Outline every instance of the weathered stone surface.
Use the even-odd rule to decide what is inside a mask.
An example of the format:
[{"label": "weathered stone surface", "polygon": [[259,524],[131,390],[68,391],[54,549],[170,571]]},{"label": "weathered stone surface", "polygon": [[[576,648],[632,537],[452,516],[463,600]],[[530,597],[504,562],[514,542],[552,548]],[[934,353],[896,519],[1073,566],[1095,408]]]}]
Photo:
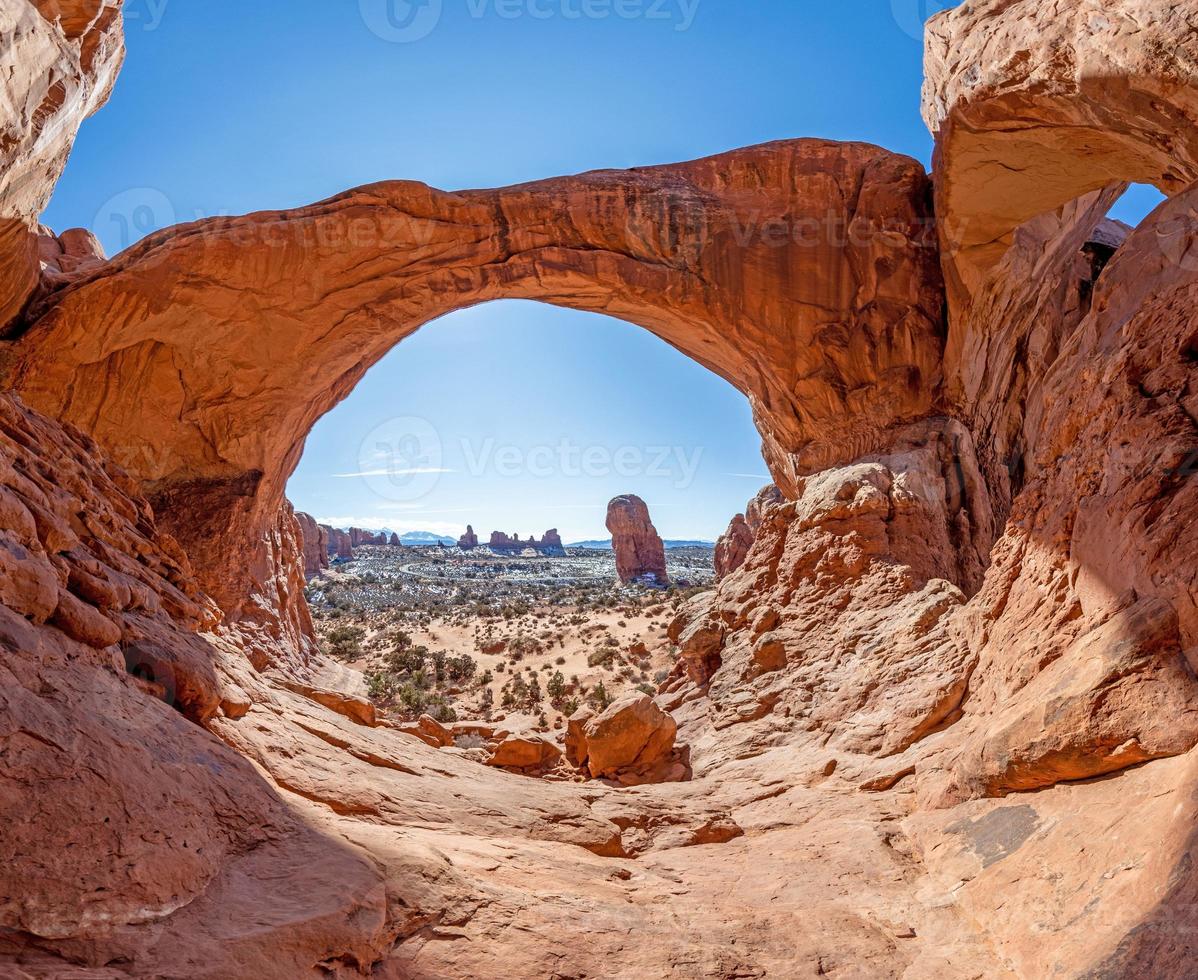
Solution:
[{"label": "weathered stone surface", "polygon": [[517,769],[529,769],[550,764],[562,754],[560,749],[548,740],[539,736],[527,736],[510,734],[496,745],[492,751],[487,764],[494,767]]},{"label": "weathered stone surface", "polygon": [[[4,335],[38,286],[41,275],[37,218],[45,207],[66,162],[81,122],[106,102],[125,54],[119,0],[23,0],[5,3],[0,10],[0,180],[0,335]],[[79,241],[65,238],[55,241],[56,253],[81,256]],[[52,256],[52,272],[65,271]]]},{"label": "weathered stone surface", "polygon": [[937,139],[935,164],[937,208],[953,315],[961,315],[1012,243],[1012,233],[1031,218],[1053,212],[1086,194],[1129,181],[1154,184],[1166,193],[1176,193],[1198,178],[1198,32],[1194,31],[1192,3],[1159,4],[1153,0],[1076,0],[1052,5],[1029,0],[977,0],[937,14],[928,25],[924,117]]},{"label": "weathered stone surface", "polygon": [[313,577],[329,567],[329,537],[328,530],[317,523],[313,516],[300,512],[296,512],[296,518],[301,532],[304,569],[305,575]]},{"label": "weathered stone surface", "polygon": [[350,561],[354,557],[350,536],[345,531],[325,525],[320,525],[321,531],[327,536],[328,544],[328,556]]},{"label": "weathered stone surface", "polygon": [[721,578],[740,567],[752,546],[754,534],[746,522],[744,514],[736,514],[722,536],[717,540],[714,553],[714,566],[717,578]]},{"label": "weathered stone surface", "polygon": [[[308,209],[174,228],[104,265],[82,235],[42,238],[46,293],[6,351],[13,381],[98,441],[0,396],[0,974],[39,977],[204,978],[589,976],[1150,977],[1179,980],[1193,974],[1198,734],[1198,482],[1193,478],[1198,412],[1198,191],[1181,189],[1192,161],[1192,3],[976,1],[934,21],[932,90],[945,93],[938,182],[953,300],[941,390],[939,292],[911,233],[927,187],[919,168],[871,148],[783,143],[680,166],[447,196],[416,185],[378,185]],[[530,778],[558,760],[541,737],[502,735],[515,775],[445,743],[456,731],[422,719],[409,734],[369,722],[359,676],[305,646],[301,529],[281,492],[303,434],[381,352],[434,314],[500,295],[550,298],[639,321],[747,390],[788,501],[748,507],[749,554],[714,590],[686,600],[668,631],[682,658],[655,701],[573,716],[564,735],[568,759],[610,775],[579,784]],[[747,216],[808,220],[831,202],[834,219],[897,221],[903,240],[765,249],[735,226]],[[1159,176],[1174,198],[1130,235],[1101,221],[1130,165]],[[58,2],[64,38],[83,37],[110,6]],[[398,245],[319,238],[359,220],[376,229],[402,225]],[[34,160],[24,129],[0,153]],[[614,768],[604,751],[628,754],[645,732],[630,768]],[[37,88],[9,70],[3,92]],[[186,556],[158,521],[187,532]],[[246,230],[284,235],[268,248]]]},{"label": "weathered stone surface", "polygon": [[635,495],[624,495],[612,499],[608,504],[606,526],[612,537],[612,546],[615,557],[617,573],[621,582],[625,583],[640,580],[663,586],[669,582],[665,561],[663,542],[652,523],[645,502]]},{"label": "weathered stone surface", "polygon": [[[7,382],[45,413],[86,425],[94,437],[145,484],[160,519],[191,555],[202,584],[232,619],[259,619],[260,603],[246,604],[246,595],[270,596],[277,573],[267,544],[253,560],[231,568],[223,556],[266,539],[279,524],[284,488],[314,421],[345,396],[370,365],[425,322],[458,308],[500,297],[541,299],[638,321],[742,389],[751,401],[771,469],[783,490],[793,487],[796,474],[883,442],[887,427],[925,414],[933,403],[941,352],[942,291],[928,208],[928,178],[917,162],[867,145],[801,140],[761,146],[691,163],[626,172],[602,172],[495,191],[443,193],[415,183],[384,182],[296,211],[207,220],[159,232],[31,309],[8,363]],[[221,290],[192,288],[210,280],[225,284]],[[148,399],[161,408],[151,415],[142,410]]]},{"label": "weathered stone surface", "polygon": [[665,758],[673,750],[677,728],[674,719],[651,698],[644,694],[634,693],[616,701],[601,713],[587,720],[583,726],[585,764],[592,777],[616,777],[624,770],[650,766]]}]

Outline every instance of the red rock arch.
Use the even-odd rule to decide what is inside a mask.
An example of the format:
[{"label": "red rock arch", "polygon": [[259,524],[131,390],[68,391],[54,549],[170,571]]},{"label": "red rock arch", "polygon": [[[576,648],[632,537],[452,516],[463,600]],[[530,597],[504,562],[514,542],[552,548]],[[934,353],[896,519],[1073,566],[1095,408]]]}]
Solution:
[{"label": "red rock arch", "polygon": [[[783,489],[803,470],[861,454],[892,424],[924,416],[934,409],[943,339],[942,288],[932,226],[929,181],[919,163],[872,146],[801,140],[764,145],[686,164],[557,179],[499,190],[446,193],[411,182],[378,183],[299,210],[206,220],[161,231],[41,301],[10,351],[7,378],[27,402],[88,432],[143,482],[165,525],[182,541],[209,591],[236,617],[248,615],[276,563],[256,545],[277,521],[284,488],[313,423],[346,395],[372,364],[422,324],[456,309],[499,298],[523,298],[615,316],[645,327],[738,387],[750,400],[769,466]],[[247,569],[230,569],[229,555],[248,548]]]}]

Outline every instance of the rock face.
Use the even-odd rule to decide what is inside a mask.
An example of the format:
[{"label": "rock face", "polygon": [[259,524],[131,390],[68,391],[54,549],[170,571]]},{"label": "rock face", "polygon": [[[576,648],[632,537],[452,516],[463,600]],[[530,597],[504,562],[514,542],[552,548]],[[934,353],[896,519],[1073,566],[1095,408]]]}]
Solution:
[{"label": "rock face", "polygon": [[[101,101],[121,50],[117,4],[47,0],[0,13],[0,213],[18,233],[1,238],[6,386],[0,411],[0,975],[49,978],[582,977],[1191,977],[1198,882],[1198,477],[1198,188],[1194,163],[1194,2],[971,0],[931,21],[926,106],[937,137],[935,188],[914,162],[868,147],[799,140],[692,163],[450,195],[415,184],[377,184],[306,209],[206,221],[162,232],[106,263],[83,234],[36,235],[36,217],[80,117]],[[306,430],[387,349],[433,315],[501,296],[551,299],[641,322],[748,393],[783,500],[753,502],[743,516],[753,543],[715,589],[686,599],[668,630],[682,657],[659,691],[569,719],[566,760],[600,777],[576,784],[529,777],[567,771],[546,739],[489,731],[490,750],[457,748],[455,730],[427,721],[397,727],[365,700],[361,676],[322,659],[303,602],[306,525],[281,494]],[[1154,181],[1172,197],[1129,234],[1103,219],[1127,179]],[[641,501],[623,497],[612,521],[638,543],[657,539]],[[810,224],[834,229],[801,242],[777,234]],[[658,560],[652,555],[625,547],[626,571]],[[926,238],[934,189],[941,250]]]},{"label": "rock face", "polygon": [[296,517],[302,536],[302,546],[305,575],[310,577],[318,574],[329,567],[329,554],[330,542],[328,529],[318,524],[313,516],[300,512],[296,512]]},{"label": "rock face", "polygon": [[605,526],[612,535],[612,545],[615,556],[617,571],[620,581],[626,584],[636,580],[643,580],[659,585],[667,585],[669,580],[665,562],[664,545],[650,519],[647,505],[636,495],[622,495],[609,502]]},{"label": "rock face", "polygon": [[348,531],[351,547],[370,546],[388,546],[390,538],[385,532],[371,532],[352,526]]},{"label": "rock face", "polygon": [[478,538],[472,526],[468,525],[465,533],[459,539],[458,545],[461,550],[469,551],[478,547]]},{"label": "rock face", "polygon": [[392,532],[388,541],[389,546],[394,547],[402,547],[402,543],[398,533]]},{"label": "rock face", "polygon": [[320,525],[322,532],[326,535],[328,543],[328,554],[342,560],[351,560],[353,556],[352,543],[350,535],[344,531],[325,525]]},{"label": "rock face", "polygon": [[743,514],[736,514],[725,531],[716,542],[714,554],[714,565],[717,578],[721,579],[742,565],[754,541],[754,533],[749,527]]},{"label": "rock face", "polygon": [[[109,0],[33,0],[5,3],[0,11],[0,98],[0,140],[0,336],[7,336],[13,321],[41,283],[41,262],[46,260],[49,274],[66,271],[55,259],[62,255],[82,259],[79,239],[64,234],[65,244],[56,239],[45,250],[40,246],[37,219],[45,207],[63,169],[80,123],[107,101],[125,53],[120,4]],[[75,271],[81,263],[72,261],[70,271]]]}]

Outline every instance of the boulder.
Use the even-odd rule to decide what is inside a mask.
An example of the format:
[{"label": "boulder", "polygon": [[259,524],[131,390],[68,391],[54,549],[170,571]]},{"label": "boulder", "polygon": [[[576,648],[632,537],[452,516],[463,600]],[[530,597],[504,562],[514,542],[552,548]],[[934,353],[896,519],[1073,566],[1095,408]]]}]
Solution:
[{"label": "boulder", "polygon": [[631,693],[617,700],[601,713],[581,723],[587,769],[592,777],[616,777],[623,770],[649,766],[669,756],[674,747],[677,725],[672,716],[661,709],[653,698],[640,693]]},{"label": "boulder", "polygon": [[561,751],[553,742],[539,736],[510,734],[493,747],[487,764],[494,767],[514,769],[528,769],[544,766],[553,762],[561,756]]}]

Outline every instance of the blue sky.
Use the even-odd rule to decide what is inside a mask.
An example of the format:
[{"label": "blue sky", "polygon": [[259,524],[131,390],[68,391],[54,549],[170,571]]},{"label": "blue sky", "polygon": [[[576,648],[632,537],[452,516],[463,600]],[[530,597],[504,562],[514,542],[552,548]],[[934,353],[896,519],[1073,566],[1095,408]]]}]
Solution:
[{"label": "blue sky", "polygon": [[[44,222],[55,228],[91,227],[112,254],[158,227],[199,217],[301,205],[367,182],[395,178],[419,179],[446,189],[493,186],[591,169],[673,162],[774,139],[809,136],[874,142],[930,163],[932,141],[919,116],[922,48],[917,25],[943,0],[888,0],[827,4],[726,0],[296,0],[280,3],[126,0],[128,59],[111,103],[86,124]],[[601,536],[605,501],[618,492],[645,496],[663,536],[714,538],[766,478],[757,435],[742,395],[643,330],[604,318],[527,303],[504,302],[460,312],[428,326],[393,350],[313,431],[288,493],[299,508],[338,522],[458,533],[468,520],[483,535],[496,528],[538,534],[555,524],[568,539]],[[416,433],[422,471],[402,487],[367,476],[380,425]],[[1134,222],[1157,197],[1151,192],[1130,198],[1119,214]]]}]

